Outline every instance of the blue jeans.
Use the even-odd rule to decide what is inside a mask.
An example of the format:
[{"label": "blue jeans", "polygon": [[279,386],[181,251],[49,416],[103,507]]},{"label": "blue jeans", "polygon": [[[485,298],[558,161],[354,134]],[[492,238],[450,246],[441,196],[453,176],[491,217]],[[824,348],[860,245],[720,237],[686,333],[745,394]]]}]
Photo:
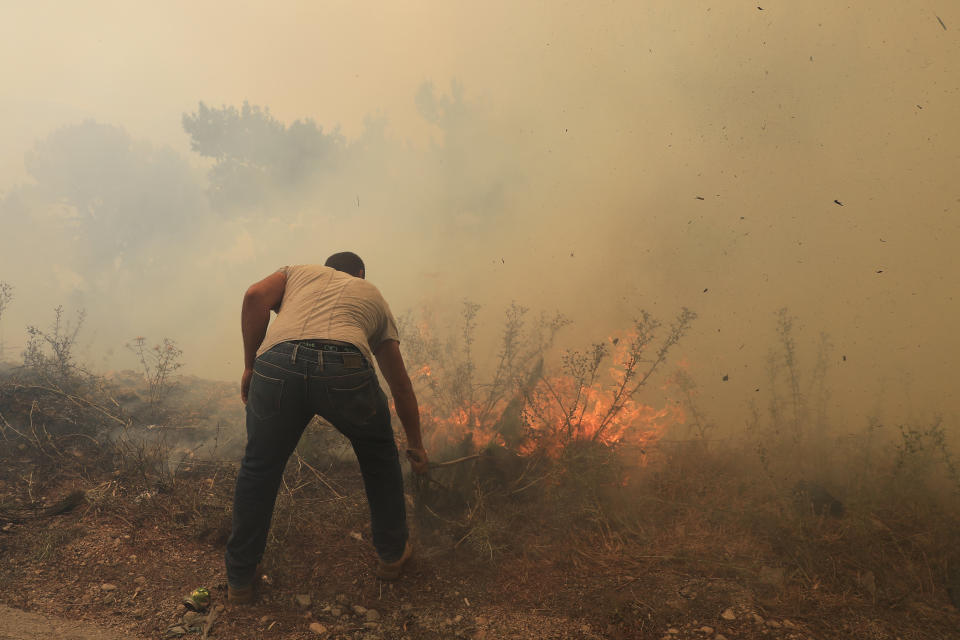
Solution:
[{"label": "blue jeans", "polygon": [[408,537],[401,468],[386,398],[379,385],[374,369],[356,349],[316,344],[316,350],[294,342],[285,342],[271,348],[256,359],[246,407],[247,444],[237,480],[234,499],[232,533],[227,543],[225,558],[229,585],[239,587],[251,584],[263,555],[278,490],[287,460],[294,450],[306,426],[315,415],[319,415],[331,423],[350,440],[359,463],[370,510],[373,545],[381,559],[390,563],[401,557]]}]

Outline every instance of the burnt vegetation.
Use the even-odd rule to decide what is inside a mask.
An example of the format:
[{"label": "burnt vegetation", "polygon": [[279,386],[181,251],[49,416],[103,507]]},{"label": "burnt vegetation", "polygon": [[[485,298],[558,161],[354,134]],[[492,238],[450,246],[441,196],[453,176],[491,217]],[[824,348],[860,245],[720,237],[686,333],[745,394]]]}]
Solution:
[{"label": "burnt vegetation", "polygon": [[[308,428],[284,475],[264,562],[262,608],[217,622],[224,637],[256,638],[271,622],[293,632],[304,624],[294,594],[311,593],[310,615],[324,624],[330,637],[356,638],[358,623],[331,614],[339,601],[363,602],[384,611],[378,637],[471,637],[496,630],[510,612],[562,611],[571,626],[533,637],[660,637],[668,627],[693,635],[703,625],[733,637],[935,638],[952,633],[960,483],[947,420],[939,418],[915,425],[886,425],[877,415],[843,431],[831,422],[828,400],[833,349],[826,335],[807,348],[797,320],[784,309],[775,316],[778,340],[767,360],[769,387],[754,400],[747,429],[723,429],[704,410],[693,375],[674,364],[696,315],[685,309],[665,323],[643,312],[621,334],[569,349],[571,323],[561,315],[536,314],[515,303],[503,311],[498,332],[481,329],[497,322],[476,304],[465,301],[456,320],[406,315],[401,322],[405,356],[423,408],[423,425],[434,467],[428,477],[408,477],[409,511],[420,555],[402,583],[385,586],[372,578],[366,506],[348,443],[319,419]],[[21,364],[4,366],[0,388],[0,556],[1,599],[20,607],[48,596],[69,610],[115,615],[141,634],[154,635],[170,627],[184,590],[205,583],[222,599],[221,555],[229,529],[233,482],[242,439],[240,415],[214,409],[236,394],[232,386],[210,387],[177,376],[184,355],[172,340],[128,342],[142,369],[106,377],[87,370],[77,356],[85,315],[57,308],[49,324],[29,328]],[[100,583],[120,583],[121,592],[103,594]],[[15,299],[7,286],[0,311]]]}]

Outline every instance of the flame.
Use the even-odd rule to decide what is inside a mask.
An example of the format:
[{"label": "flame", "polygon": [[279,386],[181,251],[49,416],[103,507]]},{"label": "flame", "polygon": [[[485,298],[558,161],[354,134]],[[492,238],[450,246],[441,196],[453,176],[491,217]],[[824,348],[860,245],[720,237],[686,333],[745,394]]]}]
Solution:
[{"label": "flame", "polygon": [[411,376],[415,384],[427,393],[418,392],[423,432],[428,449],[439,451],[460,447],[478,449],[494,444],[510,446],[522,455],[543,454],[557,458],[568,444],[575,442],[593,442],[606,446],[633,445],[645,458],[645,451],[657,443],[670,425],[685,423],[684,411],[673,403],[659,409],[630,397],[630,392],[639,380],[637,371],[628,374],[631,357],[629,347],[633,337],[629,334],[610,339],[614,347],[610,366],[591,382],[568,375],[546,376],[535,381],[526,389],[520,388],[491,402],[452,398],[452,390],[443,388],[443,367],[435,373],[429,364],[420,365]]}]

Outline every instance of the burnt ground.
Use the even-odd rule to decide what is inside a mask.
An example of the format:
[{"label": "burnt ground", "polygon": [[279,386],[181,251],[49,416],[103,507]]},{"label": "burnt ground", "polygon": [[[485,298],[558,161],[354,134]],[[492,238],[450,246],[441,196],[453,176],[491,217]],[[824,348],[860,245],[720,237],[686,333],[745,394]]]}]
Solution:
[{"label": "burnt ground", "polygon": [[[742,460],[721,458],[682,468],[675,458],[655,461],[635,473],[629,486],[605,494],[606,511],[562,494],[538,493],[484,505],[485,517],[478,517],[475,503],[468,522],[423,513],[409,495],[417,554],[404,578],[394,584],[375,580],[366,505],[354,463],[329,461],[322,467],[291,460],[280,495],[256,605],[220,610],[209,638],[658,638],[803,638],[924,639],[960,637],[960,614],[950,605],[944,572],[953,537],[944,534],[956,521],[924,511],[911,514],[849,506],[844,517],[798,517],[736,474]],[[160,638],[183,631],[199,639],[201,632],[176,628],[185,611],[180,599],[197,585],[211,588],[214,607],[226,601],[222,555],[229,526],[234,464],[196,461],[172,473],[153,470],[146,459],[108,457],[103,449],[79,443],[54,451],[5,440],[0,447],[0,603],[25,611],[92,623],[130,638]],[[50,508],[77,489],[85,493],[73,508],[53,516]]]}]

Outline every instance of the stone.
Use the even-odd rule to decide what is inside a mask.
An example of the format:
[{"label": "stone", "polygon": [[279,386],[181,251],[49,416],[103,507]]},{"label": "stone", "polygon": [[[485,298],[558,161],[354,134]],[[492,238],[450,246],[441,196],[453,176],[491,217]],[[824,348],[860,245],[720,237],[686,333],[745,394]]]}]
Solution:
[{"label": "stone", "polygon": [[114,591],[117,590],[117,586],[113,584],[109,583],[103,583],[101,586],[101,590],[108,592]]},{"label": "stone", "polygon": [[302,608],[307,608],[312,604],[312,600],[310,594],[297,594],[295,597],[295,601],[298,606]]},{"label": "stone", "polygon": [[314,622],[309,625],[309,630],[314,633],[318,635],[327,634],[327,628],[322,624],[318,622]]},{"label": "stone", "polygon": [[765,623],[765,620],[759,615],[755,613],[751,613],[751,616],[755,624],[761,625]]},{"label": "stone", "polygon": [[379,628],[379,623],[370,621],[363,623],[363,626],[368,629],[375,629]]},{"label": "stone", "polygon": [[672,634],[679,634],[679,629],[674,627],[672,627],[667,630],[667,633]]},{"label": "stone", "polygon": [[732,608],[726,608],[721,614],[721,618],[728,621],[736,620],[736,615]]},{"label": "stone", "polygon": [[268,616],[262,616],[259,620],[260,624],[265,624],[269,622],[270,621],[270,617]]},{"label": "stone", "polygon": [[134,578],[134,582],[137,584],[145,584],[147,580],[146,577],[142,576],[136,576],[138,577]]},{"label": "stone", "polygon": [[772,619],[768,619],[766,622],[766,626],[770,627],[771,628],[779,628],[782,626],[780,622],[777,621]]},{"label": "stone", "polygon": [[725,636],[722,634],[716,634],[713,640],[727,640],[726,636]]},{"label": "stone", "polygon": [[338,606],[334,606],[330,608],[329,612],[331,616],[336,617],[340,617],[344,613],[342,608]]},{"label": "stone", "polygon": [[799,626],[790,620],[785,618],[782,622],[783,627],[796,630],[797,629],[799,629]]},{"label": "stone", "polygon": [[457,624],[461,622],[463,620],[463,616],[458,614],[453,619],[453,624]]},{"label": "stone", "polygon": [[703,633],[708,635],[713,634],[714,630],[715,629],[709,626],[703,626],[699,628],[699,631]]},{"label": "stone", "polygon": [[335,598],[337,602],[344,605],[348,604],[348,597],[344,594],[340,593],[342,594],[337,594]]},{"label": "stone", "polygon": [[379,620],[380,616],[379,612],[374,609],[370,609],[366,611],[365,617],[368,622],[373,622]]},{"label": "stone", "polygon": [[366,614],[368,610],[364,607],[360,605],[354,605],[352,608],[354,612],[358,615],[362,615],[361,616]]}]

